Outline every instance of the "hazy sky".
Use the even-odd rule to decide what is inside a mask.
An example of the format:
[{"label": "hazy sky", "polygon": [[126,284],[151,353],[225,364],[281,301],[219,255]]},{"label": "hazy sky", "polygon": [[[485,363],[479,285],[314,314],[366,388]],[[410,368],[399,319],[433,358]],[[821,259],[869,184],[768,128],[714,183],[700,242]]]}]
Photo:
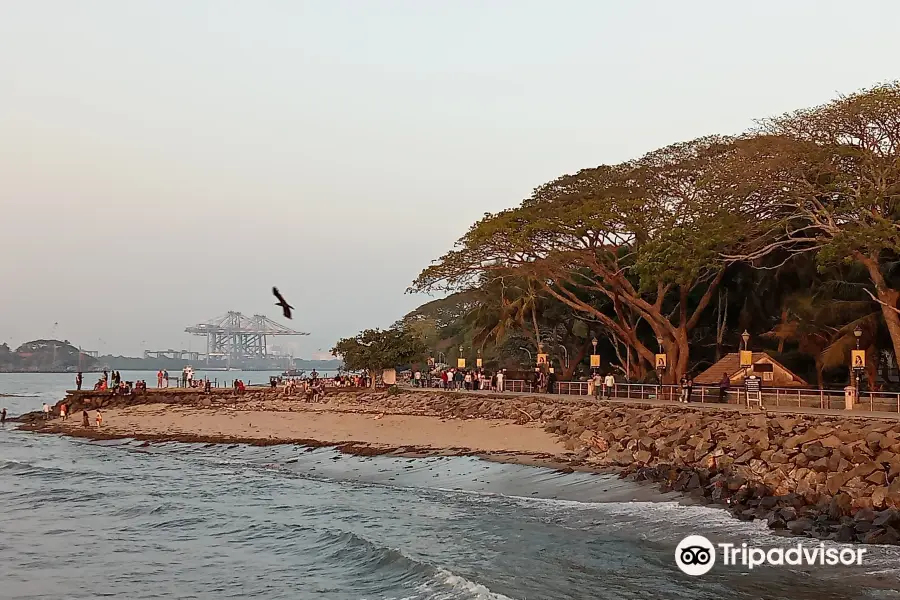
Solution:
[{"label": "hazy sky", "polygon": [[447,249],[483,213],[515,205],[537,185],[581,168],[628,159],[670,142],[745,129],[753,119],[827,101],[835,95],[898,77],[900,2],[765,1],[749,3],[703,1],[521,0],[244,0],[0,0],[0,343],[54,335],[103,352],[138,354],[143,348],[205,347],[203,339],[184,335],[183,328],[233,310],[278,316],[269,288],[277,284],[299,311],[290,325],[313,334],[296,342],[303,357],[330,348],[334,340],[370,326],[386,326],[426,299],[403,294],[420,269]]}]

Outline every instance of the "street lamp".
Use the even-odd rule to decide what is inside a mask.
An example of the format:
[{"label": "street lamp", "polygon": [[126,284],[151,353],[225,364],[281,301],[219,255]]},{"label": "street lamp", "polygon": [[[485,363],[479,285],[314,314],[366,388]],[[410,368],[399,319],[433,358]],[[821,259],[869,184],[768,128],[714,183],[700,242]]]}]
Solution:
[{"label": "street lamp", "polygon": [[592,359],[591,360],[592,374],[596,375],[596,368],[593,363],[593,356],[597,356],[597,350],[598,340],[595,335],[591,341],[593,349]]},{"label": "street lamp", "polygon": [[519,349],[526,352],[528,354],[530,363],[533,363],[533,358],[531,353],[528,349],[524,347],[520,347]]},{"label": "street lamp", "polygon": [[660,336],[659,335],[656,339],[658,343],[659,351],[661,353],[663,353],[663,338]]},{"label": "street lamp", "polygon": [[[860,389],[861,375],[864,369],[862,365],[858,366],[854,363],[852,366],[854,372],[856,376],[856,390],[858,395]],[[853,333],[856,339],[856,351],[860,350],[860,343],[863,332],[860,326],[858,324],[854,329]]]},{"label": "street lamp", "polygon": [[743,342],[744,346],[744,350],[747,350],[750,337],[750,336],[749,332],[745,329],[745,331],[741,334],[741,338]]}]

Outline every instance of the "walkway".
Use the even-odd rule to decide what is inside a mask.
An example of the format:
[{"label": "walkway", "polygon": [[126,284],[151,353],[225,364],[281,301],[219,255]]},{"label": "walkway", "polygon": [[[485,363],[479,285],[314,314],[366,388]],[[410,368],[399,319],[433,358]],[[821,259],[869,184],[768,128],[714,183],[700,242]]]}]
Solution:
[{"label": "walkway", "polygon": [[[727,404],[692,402],[688,404],[668,400],[624,398],[614,397],[610,399],[603,398],[601,402],[612,404],[635,406],[669,406],[716,412],[736,412],[752,414],[767,412],[794,415],[810,415],[860,419],[876,419],[896,422],[900,420],[900,414],[893,412],[858,410],[851,411],[836,409],[805,407],[778,407],[766,405],[762,410],[732,403]],[[558,402],[572,400],[592,400],[591,396],[526,392],[495,392],[487,390],[470,391],[459,390],[447,392],[471,395],[513,397],[548,399]],[[417,388],[409,386],[403,386],[405,390],[420,392],[443,391],[439,388]]]}]

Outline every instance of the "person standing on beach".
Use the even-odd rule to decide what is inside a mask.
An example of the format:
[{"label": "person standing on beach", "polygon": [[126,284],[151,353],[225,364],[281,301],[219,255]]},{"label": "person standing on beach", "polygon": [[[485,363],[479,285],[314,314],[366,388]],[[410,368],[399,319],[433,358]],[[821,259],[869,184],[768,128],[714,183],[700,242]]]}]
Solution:
[{"label": "person standing on beach", "polygon": [[64,420],[68,419],[67,418],[67,407],[65,403],[64,403],[60,405],[60,417]]},{"label": "person standing on beach", "polygon": [[7,410],[8,409],[4,408],[0,411],[0,425],[5,425],[5,423],[7,415]]},{"label": "person standing on beach", "polygon": [[169,376],[169,375],[168,371],[164,369],[163,372],[163,377],[164,383],[163,387],[168,388]]},{"label": "person standing on beach", "polygon": [[80,391],[82,386],[83,378],[83,374],[79,371],[76,375],[75,380],[76,386],[76,390]]},{"label": "person standing on beach", "polygon": [[163,371],[159,370],[157,374],[157,388],[162,388],[163,376]]},{"label": "person standing on beach", "polygon": [[89,415],[87,409],[85,409],[87,408],[83,409],[83,427],[88,427],[90,426]]},{"label": "person standing on beach", "polygon": [[49,420],[50,416],[50,406],[45,402],[43,405],[42,409],[44,414],[44,418],[45,420]]},{"label": "person standing on beach", "polygon": [[102,423],[103,419],[101,411],[98,409],[96,413],[96,425],[98,428],[102,426]]},{"label": "person standing on beach", "polygon": [[505,371],[499,371],[496,376],[496,387],[498,392],[504,392],[504,387]]}]

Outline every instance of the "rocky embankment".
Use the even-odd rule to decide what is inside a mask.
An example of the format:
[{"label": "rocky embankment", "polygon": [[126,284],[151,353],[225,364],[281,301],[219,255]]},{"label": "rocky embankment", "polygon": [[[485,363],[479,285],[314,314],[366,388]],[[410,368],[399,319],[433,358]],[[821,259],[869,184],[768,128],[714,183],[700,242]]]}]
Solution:
[{"label": "rocky embankment", "polygon": [[[472,395],[426,391],[393,393],[349,390],[329,393],[319,409],[361,412],[428,415],[444,418],[510,419],[520,423],[536,423],[562,438],[571,454],[566,458],[570,466],[600,470],[614,469],[627,478],[658,483],[663,491],[682,491],[698,502],[724,505],[740,520],[764,519],[769,527],[789,533],[845,542],[900,544],[900,423],[852,418],[707,410],[678,406],[609,405],[585,399],[557,399]],[[84,408],[120,407],[160,401],[205,407],[227,402],[242,410],[304,410],[306,403],[272,390],[250,391],[241,397],[221,390],[210,394],[175,390],[130,397],[121,397],[83,393],[66,398],[72,415]]]}]

